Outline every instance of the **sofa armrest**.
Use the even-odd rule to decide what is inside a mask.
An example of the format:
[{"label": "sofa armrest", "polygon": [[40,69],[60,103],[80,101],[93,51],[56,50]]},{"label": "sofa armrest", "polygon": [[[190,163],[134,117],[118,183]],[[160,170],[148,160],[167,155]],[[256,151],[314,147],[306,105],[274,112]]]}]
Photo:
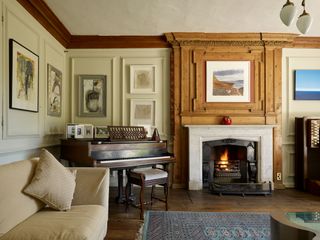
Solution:
[{"label": "sofa armrest", "polygon": [[103,205],[108,211],[109,191],[109,168],[70,168],[77,170],[76,179],[76,185],[72,205]]}]

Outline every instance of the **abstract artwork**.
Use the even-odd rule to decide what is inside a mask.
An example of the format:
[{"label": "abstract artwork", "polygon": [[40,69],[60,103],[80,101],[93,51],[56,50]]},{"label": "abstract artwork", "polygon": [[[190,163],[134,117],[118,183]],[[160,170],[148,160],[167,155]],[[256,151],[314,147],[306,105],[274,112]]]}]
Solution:
[{"label": "abstract artwork", "polygon": [[130,68],[130,93],[146,94],[151,93],[155,93],[155,65],[131,65]]},{"label": "abstract artwork", "polygon": [[10,96],[9,100],[11,109],[15,109],[34,112],[38,112],[39,85],[39,76],[38,72],[39,66],[39,57],[34,53],[25,47],[14,40],[10,38],[9,43],[9,58],[10,69],[9,73],[10,77]]},{"label": "abstract artwork", "polygon": [[130,123],[132,126],[136,126],[148,124],[153,126],[154,125],[155,115],[154,117],[155,109],[155,102],[154,100],[144,99],[131,99],[130,116]]},{"label": "abstract artwork", "polygon": [[61,107],[62,87],[62,72],[56,68],[49,64],[47,64],[47,114],[53,116],[61,116]]},{"label": "abstract artwork", "polygon": [[206,102],[250,102],[250,61],[206,61]]},{"label": "abstract artwork", "polygon": [[79,117],[102,117],[106,116],[106,75],[80,75],[79,80],[79,98],[80,96],[79,103]]},{"label": "abstract artwork", "polygon": [[320,100],[320,70],[295,70],[295,88],[294,99],[297,100]]}]

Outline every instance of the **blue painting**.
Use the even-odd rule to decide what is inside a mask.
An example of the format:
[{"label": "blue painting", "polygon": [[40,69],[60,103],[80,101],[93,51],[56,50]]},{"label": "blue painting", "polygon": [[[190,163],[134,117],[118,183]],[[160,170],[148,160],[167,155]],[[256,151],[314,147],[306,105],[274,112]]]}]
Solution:
[{"label": "blue painting", "polygon": [[296,70],[295,73],[295,94],[294,99],[297,100],[320,100],[320,70]]}]

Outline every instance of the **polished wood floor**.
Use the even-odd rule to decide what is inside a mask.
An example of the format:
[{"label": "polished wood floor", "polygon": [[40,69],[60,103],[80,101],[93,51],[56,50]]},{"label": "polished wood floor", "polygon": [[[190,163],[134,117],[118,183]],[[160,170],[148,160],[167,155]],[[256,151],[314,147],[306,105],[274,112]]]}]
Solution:
[{"label": "polished wood floor", "polygon": [[[200,191],[189,191],[181,189],[171,189],[169,195],[169,210],[174,211],[197,211],[220,212],[253,212],[306,211],[320,211],[320,197],[292,189],[280,190],[275,190],[272,196],[235,196],[225,195],[221,196],[212,194],[206,190]],[[108,229],[107,240],[133,240],[135,237],[142,223],[139,219],[139,210],[132,207],[129,208],[128,212],[125,212],[125,205],[115,203],[116,189],[112,188],[110,191],[110,200]],[[153,206],[152,210],[164,210],[164,205],[160,202],[156,202]],[[158,188],[156,192],[162,195],[162,189]],[[150,196],[148,190],[144,196]],[[134,190],[137,192],[138,188]]]}]

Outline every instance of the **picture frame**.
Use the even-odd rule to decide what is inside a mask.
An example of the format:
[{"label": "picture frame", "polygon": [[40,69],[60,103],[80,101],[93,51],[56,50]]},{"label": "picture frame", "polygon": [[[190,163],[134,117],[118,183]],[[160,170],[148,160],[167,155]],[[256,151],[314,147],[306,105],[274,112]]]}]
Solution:
[{"label": "picture frame", "polygon": [[107,83],[107,75],[79,75],[79,117],[106,117],[107,108],[106,103],[107,88],[106,90]]},{"label": "picture frame", "polygon": [[251,102],[251,61],[206,61],[206,102]]},{"label": "picture frame", "polygon": [[84,138],[93,138],[94,134],[94,129],[92,124],[84,124]]},{"label": "picture frame", "polygon": [[156,93],[156,83],[155,79],[156,65],[148,64],[150,65],[130,65],[130,93],[137,94],[152,94]]},{"label": "picture frame", "polygon": [[95,126],[94,129],[95,134],[95,138],[99,139],[100,137],[100,139],[105,138],[103,139],[109,138],[109,136],[108,127],[106,126]]},{"label": "picture frame", "polygon": [[61,116],[62,106],[62,71],[60,70],[48,63],[47,66],[47,115],[52,116],[60,117]]},{"label": "picture frame", "polygon": [[84,138],[84,125],[81,124],[80,126],[80,124],[78,125],[79,124],[75,125],[74,138],[78,139],[79,138]]},{"label": "picture frame", "polygon": [[39,111],[39,56],[24,46],[13,39],[9,39],[9,105],[10,109],[22,110],[23,111],[35,112],[35,113]]},{"label": "picture frame", "polygon": [[130,102],[130,126],[149,125],[154,126],[155,124],[155,109],[156,101],[152,99],[131,99]]},{"label": "picture frame", "polygon": [[301,69],[303,70],[295,70],[294,73],[294,100],[320,100],[320,69],[309,69],[305,70]]}]

